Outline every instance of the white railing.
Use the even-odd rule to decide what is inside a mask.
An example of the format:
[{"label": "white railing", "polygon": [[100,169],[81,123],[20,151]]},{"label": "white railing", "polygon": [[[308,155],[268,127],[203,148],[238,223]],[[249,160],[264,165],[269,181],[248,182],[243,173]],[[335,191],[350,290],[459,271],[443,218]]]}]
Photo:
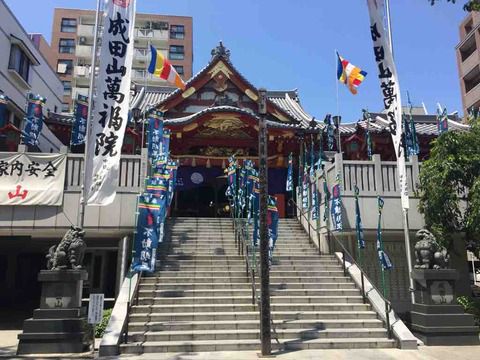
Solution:
[{"label": "white railing", "polygon": [[[143,170],[146,165],[142,163],[142,155],[122,155],[120,161],[119,177],[118,186],[118,191],[125,192],[139,192],[143,183]],[[80,191],[83,178],[82,176],[84,159],[83,158],[83,154],[68,154],[67,161],[67,166],[65,180],[65,191]]]}]

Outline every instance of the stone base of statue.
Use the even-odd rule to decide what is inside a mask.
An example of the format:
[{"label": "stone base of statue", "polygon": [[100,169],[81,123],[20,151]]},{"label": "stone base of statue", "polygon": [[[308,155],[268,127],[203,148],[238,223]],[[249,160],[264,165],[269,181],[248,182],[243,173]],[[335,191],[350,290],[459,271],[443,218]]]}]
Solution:
[{"label": "stone base of statue", "polygon": [[86,322],[85,313],[81,306],[81,302],[83,281],[88,278],[87,271],[82,270],[43,270],[38,274],[38,279],[42,284],[42,291],[39,309],[34,310],[33,318],[25,320],[22,333],[18,335],[19,343],[17,351],[18,355],[29,354],[80,353],[89,351],[92,335]]},{"label": "stone base of statue", "polygon": [[414,269],[411,274],[415,284],[415,303],[413,306],[411,314],[411,322],[412,332],[427,345],[476,345],[480,343],[479,338],[479,328],[474,325],[474,320],[473,315],[464,313],[463,308],[456,302],[455,285],[458,275],[457,271],[452,269]]}]

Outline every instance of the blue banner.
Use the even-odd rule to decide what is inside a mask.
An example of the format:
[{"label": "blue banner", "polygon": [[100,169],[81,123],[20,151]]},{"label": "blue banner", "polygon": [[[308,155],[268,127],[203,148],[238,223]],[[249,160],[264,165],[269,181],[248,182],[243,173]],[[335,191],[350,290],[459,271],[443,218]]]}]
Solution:
[{"label": "blue banner", "polygon": [[329,151],[333,151],[335,142],[335,129],[334,125],[332,121],[332,118],[330,114],[327,114],[326,119],[325,117],[324,123],[326,124],[327,142],[328,149]]},{"label": "blue banner", "polygon": [[378,206],[378,214],[377,235],[376,244],[378,256],[381,265],[383,270],[389,270],[394,267],[387,253],[383,250],[382,230],[381,226],[382,216],[382,212],[384,204],[384,200],[380,197],[377,198]]},{"label": "blue banner", "polygon": [[7,125],[8,121],[7,116],[7,111],[8,97],[0,94],[0,129]]},{"label": "blue banner", "polygon": [[152,161],[158,158],[161,154],[161,146],[163,143],[163,113],[152,109],[149,111],[148,118],[148,156]]},{"label": "blue banner", "polygon": [[332,187],[332,196],[331,215],[333,224],[333,230],[335,231],[339,231],[343,230],[342,211],[342,206],[341,193],[340,184],[338,183]]},{"label": "blue banner", "polygon": [[234,165],[230,165],[227,170],[227,174],[228,186],[226,190],[226,196],[233,198],[236,196],[236,166]]},{"label": "blue banner", "polygon": [[286,191],[293,191],[293,162],[292,153],[290,153],[288,159],[287,181],[286,184]]},{"label": "blue banner", "polygon": [[79,95],[75,103],[74,116],[74,124],[72,128],[71,138],[70,145],[80,145],[85,143],[85,141],[87,130],[88,106],[88,98],[85,96]]},{"label": "blue banner", "polygon": [[169,148],[170,144],[171,130],[167,129],[163,129],[162,146],[162,148],[161,153],[165,155],[169,155],[170,151]]},{"label": "blue banner", "polygon": [[365,243],[363,227],[362,223],[360,210],[359,203],[359,189],[356,184],[354,187],[355,201],[355,206],[356,228],[357,246],[360,250],[365,248]]},{"label": "blue banner", "polygon": [[308,209],[309,207],[309,197],[308,174],[305,167],[304,175],[303,173],[302,190],[302,208],[304,209]]},{"label": "blue banner", "polygon": [[312,186],[312,220],[317,220],[319,217],[319,195],[317,189],[316,183],[315,182]]},{"label": "blue banner", "polygon": [[174,196],[176,185],[177,180],[178,162],[173,160],[169,160],[166,167],[169,172],[170,178],[169,176],[168,195],[168,206],[170,206]]},{"label": "blue banner", "polygon": [[279,215],[277,206],[277,202],[276,198],[272,196],[268,196],[268,200],[267,223],[268,227],[269,247],[269,255],[270,263],[271,265],[273,253],[276,243],[278,236],[278,231]]},{"label": "blue banner", "polygon": [[28,103],[26,115],[25,120],[25,126],[23,132],[24,144],[34,146],[38,145],[38,139],[42,129],[43,125],[43,106],[47,100],[39,95],[35,95],[29,94],[28,99]]},{"label": "blue banner", "polygon": [[145,194],[140,196],[139,195],[137,222],[134,247],[135,252],[132,264],[132,271],[137,272],[144,271],[152,273],[155,269],[156,253],[159,241],[161,224],[162,220],[160,214],[161,205],[166,200],[151,194]]},{"label": "blue banner", "polygon": [[439,135],[443,134],[444,132],[448,131],[448,119],[447,110],[445,107],[440,113],[440,107],[437,112],[437,127]]},{"label": "blue banner", "polygon": [[324,212],[323,221],[326,222],[328,221],[329,215],[329,204],[331,197],[331,195],[328,186],[325,174],[322,175],[323,179],[323,190],[325,195],[324,196]]},{"label": "blue banner", "polygon": [[[407,100],[409,108],[409,116],[407,117],[405,116],[404,130],[406,153],[408,157],[419,154],[420,150],[417,136],[415,123],[412,115],[413,107],[412,103],[411,103],[409,94],[407,91]],[[447,125],[448,128],[448,122]]]}]

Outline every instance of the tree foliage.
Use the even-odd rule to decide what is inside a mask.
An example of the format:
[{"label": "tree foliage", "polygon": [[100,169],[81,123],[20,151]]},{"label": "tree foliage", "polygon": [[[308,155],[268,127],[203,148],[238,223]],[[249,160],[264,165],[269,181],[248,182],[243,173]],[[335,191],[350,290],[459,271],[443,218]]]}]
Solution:
[{"label": "tree foliage", "polygon": [[467,241],[473,241],[476,245],[480,245],[480,117],[470,120],[471,131],[450,131],[446,132],[433,141],[429,159],[422,163],[420,174],[420,197],[419,210],[424,216],[426,225],[443,245],[450,247],[454,233],[465,233]]},{"label": "tree foliage", "polygon": [[[473,11],[480,11],[480,0],[469,0],[464,4],[463,9],[470,12]],[[431,5],[433,5],[439,1],[437,0],[427,0],[430,1]],[[447,0],[447,2],[456,3],[456,0]]]}]

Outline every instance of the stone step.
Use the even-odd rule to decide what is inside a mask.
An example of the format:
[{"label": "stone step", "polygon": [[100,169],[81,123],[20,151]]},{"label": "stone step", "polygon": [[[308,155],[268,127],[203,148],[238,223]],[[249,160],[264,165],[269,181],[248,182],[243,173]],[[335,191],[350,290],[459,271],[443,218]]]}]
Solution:
[{"label": "stone step", "polygon": [[[136,332],[159,331],[185,331],[242,329],[258,329],[260,325],[258,320],[232,320],[214,321],[210,320],[206,321],[174,321],[131,322],[129,325],[129,331]],[[300,328],[305,329],[328,329],[347,328],[351,329],[364,328],[383,328],[383,322],[377,319],[323,319],[320,321],[317,319],[302,319],[298,320],[273,320],[276,329],[296,329]]]},{"label": "stone step", "polygon": [[[194,271],[184,270],[174,271],[164,270],[157,273],[156,276],[161,278],[166,277],[190,277],[194,278],[203,277],[210,277],[225,276],[227,275],[235,277],[240,277],[246,275],[245,269],[239,270],[225,269],[222,271],[213,270],[209,271],[195,270]],[[343,276],[343,270],[339,269],[331,270],[313,270],[309,271],[301,270],[278,270],[274,269],[270,271],[270,277],[274,278],[277,277],[296,277],[317,276],[321,277],[328,276]],[[258,275],[257,271],[256,275]]]},{"label": "stone step", "polygon": [[[138,305],[192,305],[196,306],[200,304],[210,305],[218,304],[218,305],[241,304],[251,304],[252,300],[251,294],[244,296],[203,296],[189,297],[185,296],[177,297],[138,297]],[[345,304],[363,304],[363,297],[359,295],[341,296],[287,296],[277,295],[275,296],[271,296],[271,304],[287,304],[291,303],[296,305],[313,304],[330,304],[338,302]]]},{"label": "stone step", "polygon": [[[258,339],[261,332],[257,329],[221,329],[219,330],[198,330],[176,331],[160,331],[134,332],[129,332],[129,341],[138,342],[161,341],[184,341],[207,340],[229,340],[236,339],[240,340],[253,339]],[[319,339],[348,338],[352,337],[357,338],[365,338],[369,337],[380,338],[387,337],[387,333],[385,329],[381,328],[356,328],[310,329],[294,328],[292,329],[276,329],[276,335],[280,339],[289,339],[296,338],[304,340],[313,339]]]},{"label": "stone step", "polygon": [[[237,260],[245,261],[244,257],[240,255],[202,255],[198,254],[186,253],[176,252],[178,253],[170,254],[166,255],[165,260],[206,260],[215,261],[224,259],[224,261]],[[322,259],[317,255],[309,255],[301,254],[299,255],[295,254],[293,255],[275,255],[273,260],[273,264],[279,263],[286,260],[295,260],[301,262]]]},{"label": "stone step", "polygon": [[[218,296],[222,297],[227,296],[251,296],[251,288],[245,288],[243,289],[210,289],[182,290],[178,289],[166,290],[162,289],[158,290],[150,289],[152,290],[139,289],[139,298],[155,297],[158,298],[169,298],[192,297],[205,297]],[[360,294],[360,290],[356,289],[307,289],[303,290],[287,289],[271,289],[271,296],[351,296]]]},{"label": "stone step", "polygon": [[[193,312],[171,313],[133,313],[129,315],[132,322],[154,322],[167,321],[172,323],[194,321],[223,321],[252,320],[259,321],[259,310],[254,311],[234,312]],[[377,314],[373,311],[299,311],[288,310],[284,311],[272,311],[272,319],[282,322],[287,322],[299,320],[323,321],[326,320],[377,320]]]},{"label": "stone step", "polygon": [[[336,277],[334,276],[310,277],[287,277],[279,275],[279,276],[272,275],[270,278],[272,282],[277,282],[281,279],[287,283],[292,283],[297,282],[297,283],[320,282],[347,282],[351,281],[349,277],[341,276]],[[243,276],[239,276],[205,277],[201,277],[195,278],[194,282],[201,283],[217,283],[240,282],[249,281],[250,277],[248,277],[244,274]],[[159,278],[146,278],[142,280],[146,283],[160,283],[164,282],[169,283],[188,283],[192,281],[192,277],[163,277]]]},{"label": "stone step", "polygon": [[[164,312],[206,312],[219,311],[228,312],[226,311],[236,312],[251,311],[258,310],[255,305],[249,304],[166,304],[164,305],[136,305],[132,307],[132,313],[139,313]],[[285,303],[279,304],[275,303],[271,304],[272,311],[285,311],[289,310],[304,311],[363,311],[370,310],[370,305],[361,303],[338,303],[324,303],[320,304],[298,303]]]},{"label": "stone step", "polygon": [[[237,340],[216,340],[182,341],[151,342],[124,344],[120,346],[122,353],[140,354],[144,353],[183,352],[189,353],[198,352],[225,351],[258,351],[261,345],[259,340],[255,339],[247,340]],[[303,340],[296,338],[291,339],[282,339],[280,346],[272,339],[272,349],[276,350],[281,348],[285,350],[316,349],[350,349],[373,348],[393,348],[396,341],[384,338],[353,338],[319,339]]]},{"label": "stone step", "polygon": [[[245,271],[245,262],[238,264],[224,264],[223,266],[219,266],[215,264],[209,265],[168,265],[160,264],[156,267],[157,271],[221,271],[226,269],[235,271]],[[314,266],[306,264],[307,265],[275,265],[272,267],[272,271],[296,271],[298,270],[303,271],[307,271],[310,269],[318,270],[333,271],[341,269],[341,265],[328,265]]]},{"label": "stone step", "polygon": [[[251,283],[246,281],[238,283],[231,282],[225,283],[172,283],[160,282],[140,283],[139,288],[142,290],[170,290],[174,291],[187,290],[200,290],[205,289],[209,290],[218,289],[246,289],[251,290]],[[271,291],[278,289],[355,289],[356,287],[354,283],[351,281],[339,282],[309,283],[271,283],[270,286]],[[259,292],[259,285],[257,282],[256,287]]]}]

